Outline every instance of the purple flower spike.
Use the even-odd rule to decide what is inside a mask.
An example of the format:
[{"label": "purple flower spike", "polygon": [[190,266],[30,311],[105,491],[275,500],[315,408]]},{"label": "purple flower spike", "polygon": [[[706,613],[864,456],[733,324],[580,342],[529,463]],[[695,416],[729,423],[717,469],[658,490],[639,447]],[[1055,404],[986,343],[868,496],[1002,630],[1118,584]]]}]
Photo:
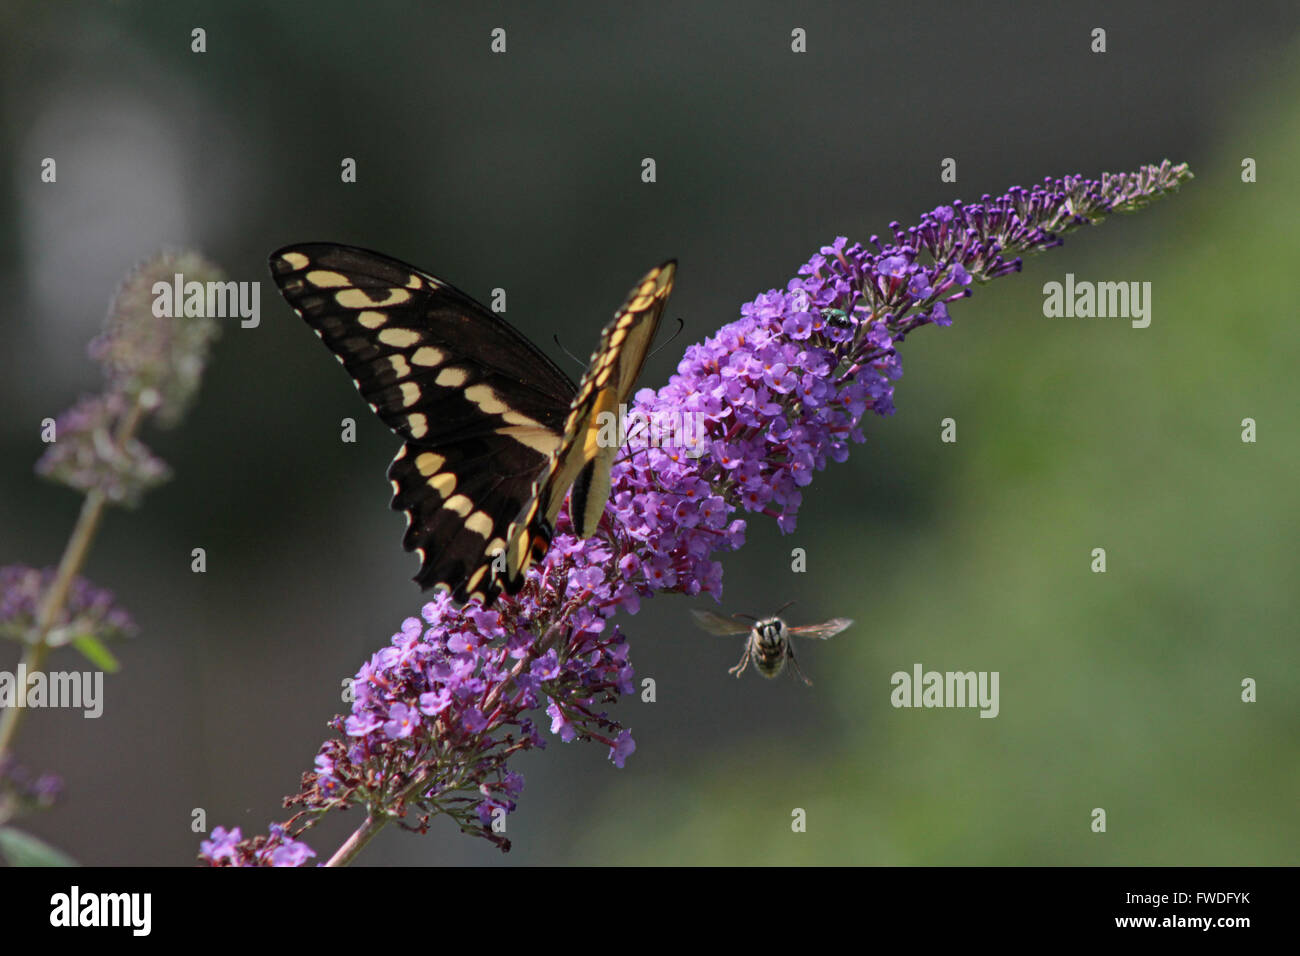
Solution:
[{"label": "purple flower spike", "polygon": [[526,713],[545,703],[552,734],[603,743],[619,768],[636,747],[631,735],[600,708],[634,689],[627,644],[609,618],[657,592],[722,595],[722,566],[715,558],[744,544],[749,513],[772,517],[783,532],[794,531],[805,488],[829,461],[844,461],[851,443],[865,441],[860,422],[866,413],[893,414],[893,384],[902,374],[898,345],[920,325],[950,325],[949,305],[970,294],[972,285],[1020,270],[1019,256],[1060,245],[1062,233],[1115,212],[1135,210],[1191,178],[1186,166],[1164,163],[1131,174],[1060,178],[975,203],[939,206],[907,230],[891,223],[892,242],[864,245],[839,238],[812,257],[782,291],[771,289],[740,308],[740,318],[687,349],[675,375],[660,390],[641,389],[629,414],[661,427],[637,430],[611,472],[612,494],[596,535],[579,541],[565,509],[557,519],[552,547],[518,594],[485,611],[476,604],[457,609],[444,594],[433,601],[358,672],[352,714],[333,723],[340,736],[324,744],[301,793],[288,800],[313,816],[350,804],[362,805],[371,821],[395,819],[422,833],[437,812],[506,850],[510,844],[493,826],[497,809],[512,810],[523,780],[505,765],[512,754],[544,743]]}]

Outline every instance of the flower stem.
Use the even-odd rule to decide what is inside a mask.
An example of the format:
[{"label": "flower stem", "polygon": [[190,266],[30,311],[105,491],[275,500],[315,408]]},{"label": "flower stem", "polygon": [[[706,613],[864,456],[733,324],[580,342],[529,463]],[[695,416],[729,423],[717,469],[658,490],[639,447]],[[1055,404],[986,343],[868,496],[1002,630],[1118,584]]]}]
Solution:
[{"label": "flower stem", "polygon": [[[27,674],[40,671],[51,648],[46,641],[64,607],[73,582],[85,563],[95,534],[99,527],[107,497],[102,489],[94,488],[87,493],[77,521],[63,553],[54,578],[39,607],[35,631],[23,654],[22,663]],[[27,708],[20,706],[7,707],[0,717],[0,759],[9,754]],[[138,398],[120,422],[114,436],[115,445],[120,449],[131,439],[143,416],[144,408]],[[19,694],[26,688],[19,688]]]},{"label": "flower stem", "polygon": [[388,818],[369,815],[361,826],[354,832],[325,864],[326,867],[338,867],[348,865],[383,827],[388,822]]}]

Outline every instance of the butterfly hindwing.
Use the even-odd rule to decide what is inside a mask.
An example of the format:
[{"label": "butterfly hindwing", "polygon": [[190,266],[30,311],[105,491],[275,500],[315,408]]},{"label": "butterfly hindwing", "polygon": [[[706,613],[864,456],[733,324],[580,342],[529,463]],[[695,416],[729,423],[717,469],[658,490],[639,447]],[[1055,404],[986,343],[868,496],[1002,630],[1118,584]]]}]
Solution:
[{"label": "butterfly hindwing", "polygon": [[307,243],[280,248],[270,259],[271,272],[282,294],[343,364],[366,402],[405,443],[388,470],[394,493],[392,506],[408,516],[404,547],[421,555],[421,569],[415,580],[423,587],[446,586],[458,602],[477,597],[488,606],[501,591],[518,592],[528,568],[545,556],[564,495],[575,482],[575,525],[584,538],[593,532],[608,495],[609,469],[617,449],[598,446],[596,416],[626,400],[639,372],[671,288],[674,265],[669,262],[644,276],[606,330],[578,387],[526,338],[463,292],[421,270],[381,254],[333,243]]},{"label": "butterfly hindwing", "polygon": [[520,496],[529,494],[538,465],[535,457],[523,455],[514,441],[488,436],[440,446],[436,451],[420,443],[406,442],[387,472],[394,489],[393,507],[406,513],[408,520],[403,546],[419,554],[423,565],[415,580],[424,588],[446,583],[456,600],[462,602],[476,595],[489,605],[501,590],[498,576],[491,567],[494,557],[503,550],[509,523],[520,508]]},{"label": "butterfly hindwing", "polygon": [[604,330],[571,404],[559,447],[536,482],[530,504],[511,526],[507,535],[506,589],[514,594],[530,566],[543,556],[565,495],[571,487],[570,512],[576,535],[584,538],[594,534],[609,495],[611,466],[619,447],[601,442],[601,412],[619,413],[619,405],[627,401],[647,355],[673,285],[676,263],[670,260],[642,277]]}]

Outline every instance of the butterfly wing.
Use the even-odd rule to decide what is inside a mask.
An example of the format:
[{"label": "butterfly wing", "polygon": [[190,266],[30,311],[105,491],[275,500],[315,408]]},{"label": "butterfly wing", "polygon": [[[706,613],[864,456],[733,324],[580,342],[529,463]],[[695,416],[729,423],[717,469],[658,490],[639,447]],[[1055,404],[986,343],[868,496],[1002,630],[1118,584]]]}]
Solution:
[{"label": "butterfly wing", "polygon": [[634,287],[602,334],[570,407],[558,447],[536,482],[531,502],[511,526],[507,535],[506,589],[514,593],[522,584],[523,576],[549,545],[555,520],[567,491],[573,487],[569,511],[579,538],[594,534],[610,493],[610,469],[619,447],[600,440],[602,412],[618,413],[620,405],[629,397],[652,343],[674,282],[676,262],[671,260],[649,271]]},{"label": "butterfly wing", "polygon": [[711,611],[694,609],[690,612],[699,627],[713,634],[724,636],[731,636],[749,633],[751,626],[738,622],[733,619],[724,617]]},{"label": "butterfly wing", "polygon": [[394,493],[392,507],[405,513],[409,524],[402,544],[420,555],[422,566],[415,579],[423,588],[445,585],[459,602],[478,595],[489,605],[502,586],[491,567],[494,555],[503,549],[513,522],[535,497],[538,479],[564,445],[566,422],[577,389],[564,373],[527,339],[470,297],[425,272],[379,253],[328,242],[286,246],[270,256],[271,273],[283,296],[341,361],[369,406],[405,443],[388,470]]},{"label": "butterfly wing", "polygon": [[806,639],[827,639],[841,632],[851,626],[854,621],[844,618],[835,618],[819,624],[793,627],[789,628],[790,633]]}]

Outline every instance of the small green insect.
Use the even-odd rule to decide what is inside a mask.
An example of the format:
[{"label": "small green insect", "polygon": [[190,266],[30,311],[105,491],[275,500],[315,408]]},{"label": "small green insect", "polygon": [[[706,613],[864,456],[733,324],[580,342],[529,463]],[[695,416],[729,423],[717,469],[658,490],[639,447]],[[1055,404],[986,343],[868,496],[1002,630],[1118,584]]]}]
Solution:
[{"label": "small green insect", "polygon": [[854,321],[850,315],[844,310],[826,307],[820,310],[822,316],[828,325],[846,331],[852,330],[855,325]]}]

